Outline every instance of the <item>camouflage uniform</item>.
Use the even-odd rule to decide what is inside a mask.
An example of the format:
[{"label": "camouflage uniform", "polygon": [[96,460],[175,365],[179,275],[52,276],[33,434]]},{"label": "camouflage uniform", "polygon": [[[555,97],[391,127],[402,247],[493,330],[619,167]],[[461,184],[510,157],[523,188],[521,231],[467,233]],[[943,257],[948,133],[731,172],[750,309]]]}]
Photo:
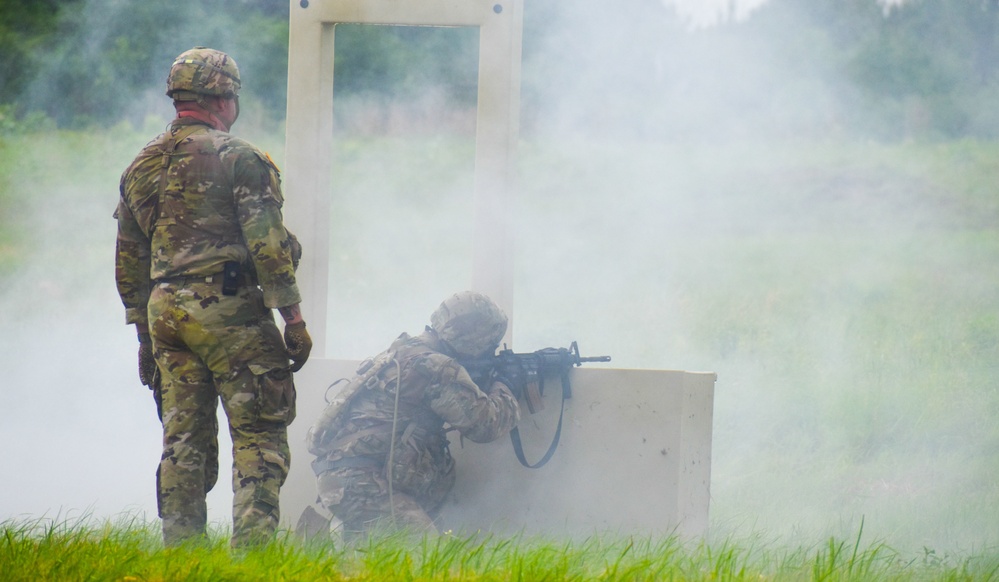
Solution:
[{"label": "camouflage uniform", "polygon": [[455,481],[455,465],[448,449],[445,422],[464,437],[476,442],[489,442],[507,434],[519,421],[519,405],[509,389],[501,383],[495,383],[484,392],[457,361],[445,353],[452,353],[431,328],[415,338],[403,333],[388,350],[364,364],[353,381],[362,381],[366,386],[349,399],[335,429],[309,445],[317,458],[312,464],[317,475],[320,502],[344,523],[344,532],[353,537],[378,527],[404,528],[417,533],[436,533],[433,519]]},{"label": "camouflage uniform", "polygon": [[[192,118],[177,118],[166,131],[148,144],[121,176],[115,279],[130,323],[149,324],[156,364],[162,376],[163,453],[157,474],[159,511],[167,544],[204,534],[207,514],[205,495],[214,483],[213,466],[217,467],[217,403],[221,396],[233,442],[233,546],[269,539],[277,527],[279,490],[287,475],[290,461],[286,427],[295,416],[295,394],[286,349],[270,309],[297,304],[301,299],[295,280],[293,250],[300,253],[295,239],[283,226],[281,208],[283,202],[277,169],[267,156],[248,143]],[[242,266],[236,295],[222,294],[222,272],[227,261]]]}]

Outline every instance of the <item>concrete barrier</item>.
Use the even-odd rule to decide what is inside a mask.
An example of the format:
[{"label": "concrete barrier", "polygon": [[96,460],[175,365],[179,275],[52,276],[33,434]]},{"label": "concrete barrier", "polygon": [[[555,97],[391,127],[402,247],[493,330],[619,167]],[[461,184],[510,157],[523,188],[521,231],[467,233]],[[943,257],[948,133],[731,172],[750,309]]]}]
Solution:
[{"label": "concrete barrier", "polygon": [[[508,437],[484,445],[451,437],[451,450],[457,462],[458,481],[438,519],[442,531],[559,536],[584,536],[603,532],[648,535],[678,533],[686,537],[701,535],[707,531],[710,494],[711,429],[715,374],[679,371],[578,368],[571,371],[572,398],[566,400],[560,442],[550,462],[535,470],[520,465]],[[283,524],[292,528],[299,515],[316,497],[315,478],[308,463],[312,460],[304,445],[305,433],[325,405],[324,390],[338,378],[350,376],[358,362],[339,360],[312,360],[296,378],[299,391],[299,417],[290,429],[293,468],[282,494]],[[543,410],[531,416],[524,408],[520,431],[528,463],[539,461],[552,441],[559,418],[562,390],[558,377],[546,379]]]}]

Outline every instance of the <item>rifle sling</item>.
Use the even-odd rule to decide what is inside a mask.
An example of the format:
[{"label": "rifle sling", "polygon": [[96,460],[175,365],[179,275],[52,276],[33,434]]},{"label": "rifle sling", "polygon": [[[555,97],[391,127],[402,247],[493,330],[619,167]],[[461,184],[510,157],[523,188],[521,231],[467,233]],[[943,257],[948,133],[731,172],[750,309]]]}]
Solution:
[{"label": "rifle sling", "polygon": [[[510,432],[511,440],[516,455],[521,464],[526,467],[531,469],[535,469],[539,468],[547,463],[553,455],[559,442],[563,422],[565,401],[571,394],[571,389],[568,377],[568,373],[564,371],[561,375],[562,385],[562,395],[559,419],[552,442],[544,456],[536,464],[531,464],[527,461],[524,453],[518,428],[514,427]],[[543,377],[540,381],[543,383]]]}]

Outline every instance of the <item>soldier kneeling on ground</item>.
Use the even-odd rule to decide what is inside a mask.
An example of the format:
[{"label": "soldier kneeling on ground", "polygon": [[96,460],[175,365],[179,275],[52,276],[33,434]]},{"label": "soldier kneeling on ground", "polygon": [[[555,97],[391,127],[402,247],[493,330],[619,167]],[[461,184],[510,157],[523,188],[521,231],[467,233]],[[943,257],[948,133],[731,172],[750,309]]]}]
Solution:
[{"label": "soldier kneeling on ground", "polygon": [[[509,433],[519,420],[519,405],[509,387],[510,381],[490,381],[491,386],[478,386],[457,360],[493,355],[506,331],[508,318],[492,300],[479,292],[465,291],[446,299],[431,316],[431,326],[418,336],[400,335],[387,350],[363,362],[308,432],[309,451],[317,457],[312,465],[318,479],[319,502],[341,523],[345,541],[357,541],[373,531],[405,531],[419,535],[438,533],[433,520],[455,482],[455,463],[449,451],[447,433],[456,430],[463,438],[480,443],[490,442]],[[316,534],[326,523],[310,506],[299,523],[300,535]]]}]

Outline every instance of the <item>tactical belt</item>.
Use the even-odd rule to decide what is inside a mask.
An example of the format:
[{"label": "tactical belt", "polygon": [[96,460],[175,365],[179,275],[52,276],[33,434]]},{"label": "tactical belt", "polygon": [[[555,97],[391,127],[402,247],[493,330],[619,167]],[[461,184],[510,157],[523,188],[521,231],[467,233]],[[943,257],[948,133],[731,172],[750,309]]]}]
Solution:
[{"label": "tactical belt", "polygon": [[[209,275],[164,277],[153,280],[153,284],[168,284],[182,286],[197,283],[205,283],[209,284],[216,283],[221,283],[223,280],[223,271]],[[246,274],[242,274],[239,279],[240,285],[251,285],[255,284],[250,275]]]},{"label": "tactical belt", "polygon": [[332,460],[316,458],[311,464],[313,470],[317,477],[325,472],[339,469],[350,468],[368,468],[381,467],[385,464],[384,460],[379,460],[371,457],[359,456],[355,456]]},{"label": "tactical belt", "polygon": [[[324,472],[336,469],[349,468],[381,467],[386,463],[385,459],[381,459],[365,456],[353,456],[331,461],[318,458],[312,462],[313,470],[317,476]],[[353,432],[332,442],[327,446],[326,450],[334,450],[365,436],[388,433],[387,427],[379,425]],[[396,442],[401,444],[407,442],[418,427],[418,423],[414,420],[409,422]],[[442,433],[443,449],[448,450],[448,441]]]}]

